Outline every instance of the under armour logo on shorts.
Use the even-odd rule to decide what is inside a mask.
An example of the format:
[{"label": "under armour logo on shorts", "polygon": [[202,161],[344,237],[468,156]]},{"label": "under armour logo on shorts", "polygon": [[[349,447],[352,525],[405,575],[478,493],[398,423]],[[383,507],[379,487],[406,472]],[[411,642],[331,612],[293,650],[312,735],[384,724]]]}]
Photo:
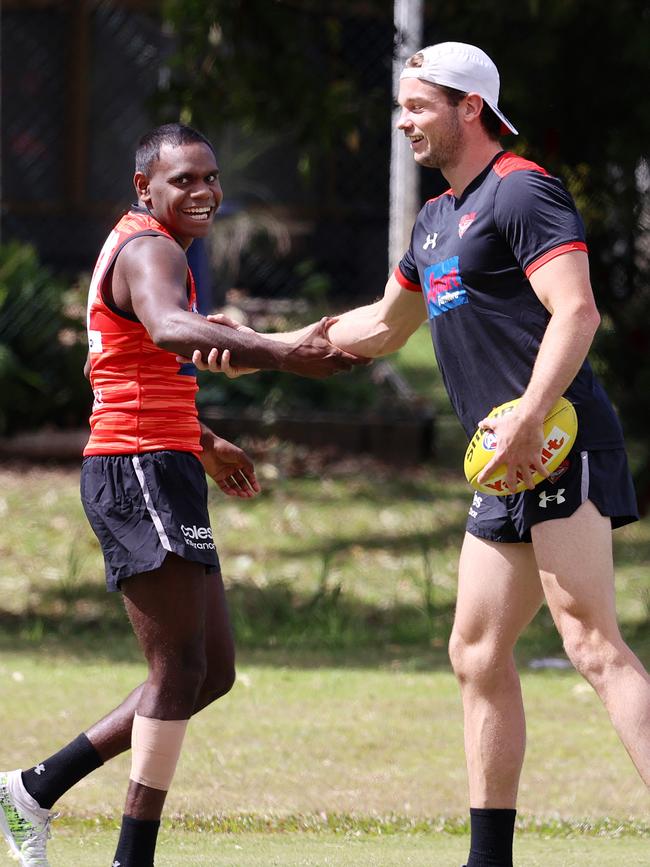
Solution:
[{"label": "under armour logo on shorts", "polygon": [[563,495],[566,489],[559,489],[556,494],[549,495],[545,492],[539,493],[539,506],[542,508],[546,508],[548,503],[553,501],[559,504],[564,503],[566,499]]}]

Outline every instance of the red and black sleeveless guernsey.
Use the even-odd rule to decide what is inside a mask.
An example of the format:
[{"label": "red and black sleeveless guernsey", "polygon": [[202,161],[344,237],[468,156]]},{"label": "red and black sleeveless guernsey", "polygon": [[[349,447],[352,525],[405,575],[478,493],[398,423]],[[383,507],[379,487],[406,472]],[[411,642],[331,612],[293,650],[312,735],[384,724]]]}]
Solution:
[{"label": "red and black sleeveless guernsey", "polygon": [[[166,450],[200,453],[200,429],[195,401],[197,387],[194,366],[178,364],[176,354],[156,347],[145,328],[135,316],[116,308],[104,295],[104,280],[124,246],[136,237],[163,235],[173,239],[169,232],[146,211],[134,208],[122,217],[106,240],[95,265],[88,297],[87,320],[91,383],[95,397],[90,420],[91,434],[84,451],[84,456],[130,454]],[[188,266],[188,309],[196,313],[196,293],[193,277]]]},{"label": "red and black sleeveless guernsey", "polygon": [[[584,227],[571,196],[560,181],[536,164],[512,153],[500,152],[457,198],[451,190],[425,203],[413,227],[410,247],[394,274],[405,289],[423,293],[437,362],[452,404],[468,436],[472,436],[479,421],[495,406],[525,393],[550,316],[532,289],[529,279],[536,269],[566,251],[586,251]],[[586,360],[565,394],[575,405],[579,420],[578,443],[581,449],[610,449],[623,447],[623,439],[619,421],[601,385]]]}]

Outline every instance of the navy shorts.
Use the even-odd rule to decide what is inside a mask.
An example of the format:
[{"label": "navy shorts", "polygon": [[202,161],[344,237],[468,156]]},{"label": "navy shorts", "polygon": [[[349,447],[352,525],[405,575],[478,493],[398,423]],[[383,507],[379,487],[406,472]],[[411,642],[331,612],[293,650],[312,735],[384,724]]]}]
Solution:
[{"label": "navy shorts", "polygon": [[501,497],[476,492],[473,498],[466,527],[470,534],[490,541],[510,543],[531,541],[530,527],[547,520],[570,517],[587,499],[593,502],[602,515],[610,517],[613,529],[639,519],[638,509],[633,485],[624,449],[572,452],[551,476],[536,486],[534,490]]},{"label": "navy shorts", "polygon": [[175,451],[159,451],[139,454],[87,456],[83,461],[81,473],[81,498],[86,515],[100,543],[105,561],[107,590],[118,591],[122,579],[159,568],[170,551],[183,558],[204,564],[208,573],[219,572],[219,561],[212,533],[207,506],[207,484],[204,470],[198,458],[190,453]]}]

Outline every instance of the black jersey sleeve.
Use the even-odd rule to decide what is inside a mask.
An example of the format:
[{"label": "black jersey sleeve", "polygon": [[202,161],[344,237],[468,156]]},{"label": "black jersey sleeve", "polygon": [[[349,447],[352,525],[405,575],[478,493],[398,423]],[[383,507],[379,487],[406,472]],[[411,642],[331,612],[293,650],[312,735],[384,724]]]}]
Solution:
[{"label": "black jersey sleeve", "polygon": [[[400,283],[406,288],[413,289],[420,289],[420,278],[413,252],[413,240],[415,232],[415,225],[413,226],[409,248],[404,255],[398,264],[396,271],[396,275]],[[403,279],[400,280],[400,274]]]},{"label": "black jersey sleeve", "polygon": [[529,276],[538,266],[554,256],[566,251],[575,249],[586,250],[584,226],[571,196],[559,179],[539,171],[525,170],[512,172],[502,178],[496,193],[494,205],[494,218],[496,227],[506,240],[522,270]]}]

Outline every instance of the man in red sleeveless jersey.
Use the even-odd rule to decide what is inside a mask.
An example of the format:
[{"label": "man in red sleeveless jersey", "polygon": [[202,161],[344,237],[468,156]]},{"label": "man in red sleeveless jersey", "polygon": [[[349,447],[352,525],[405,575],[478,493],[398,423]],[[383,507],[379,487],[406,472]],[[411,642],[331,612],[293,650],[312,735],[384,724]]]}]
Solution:
[{"label": "man in red sleeveless jersey", "polygon": [[[620,425],[608,397],[585,358],[600,319],[592,292],[584,227],[571,197],[561,182],[535,163],[501,149],[500,136],[517,131],[499,108],[499,74],[493,62],[481,49],[464,43],[448,42],[426,47],[408,59],[399,81],[400,128],[408,139],[417,164],[440,169],[451,188],[423,206],[415,222],[410,245],[387,282],[382,300],[338,316],[327,332],[334,345],[373,358],[396,350],[427,319],[437,360],[451,403],[469,438],[479,425],[495,433],[498,446],[480,481],[501,463],[508,466],[508,488],[515,489],[518,474],[529,489],[506,497],[473,494],[460,558],[458,596],[449,654],[462,691],[470,803],[471,849],[466,867],[512,867],[516,801],[525,748],[525,721],[521,689],[513,652],[519,636],[546,600],[572,663],[596,691],[643,781],[650,786],[650,676],[619,633],[615,605],[612,530],[637,519],[637,508]],[[579,420],[578,441],[565,462],[535,488],[530,477],[534,469],[547,476],[541,461],[542,421],[562,393],[574,403]],[[517,411],[487,422],[491,407],[522,395]]]},{"label": "man in red sleeveless jersey", "polygon": [[113,228],[96,262],[88,299],[89,375],[94,395],[90,438],[84,452],[81,482],[82,503],[104,553],[108,590],[121,590],[134,631],[149,666],[148,678],[122,704],[57,753],[27,770],[0,774],[0,826],[15,856],[28,867],[44,867],[52,806],[65,791],[97,767],[132,746],[132,768],[114,867],[152,867],[161,813],[191,716],[228,691],[234,682],[234,649],[217,554],[207,508],[206,472],[229,495],[247,498],[260,491],[251,461],[242,450],[216,436],[197,421],[195,368],[176,359],[196,347],[223,346],[237,364],[322,378],[360,362],[324,339],[325,322],[310,326],[283,343],[273,342],[251,331],[237,331],[209,321],[196,313],[196,292],[185,254],[193,239],[207,235],[223,196],[213,147],[200,133],[179,124],[168,124],[145,135],[137,150],[134,182],[139,202]]}]

